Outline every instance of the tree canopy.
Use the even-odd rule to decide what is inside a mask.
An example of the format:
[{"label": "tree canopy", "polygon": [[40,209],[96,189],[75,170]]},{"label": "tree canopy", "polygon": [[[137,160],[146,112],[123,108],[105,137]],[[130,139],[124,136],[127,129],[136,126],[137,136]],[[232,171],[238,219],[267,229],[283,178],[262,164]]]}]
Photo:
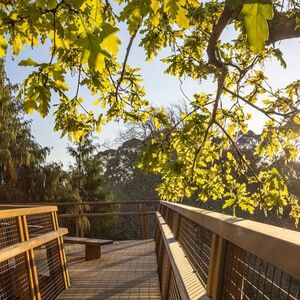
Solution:
[{"label": "tree canopy", "polygon": [[[224,205],[252,212],[258,207],[267,211],[275,208],[280,213],[287,205],[296,221],[300,216],[299,200],[289,193],[286,184],[286,179],[272,162],[280,157],[287,163],[298,158],[297,143],[300,131],[299,98],[299,80],[292,82],[287,86],[275,91],[269,84],[263,66],[269,58],[276,58],[285,69],[284,56],[276,42],[300,36],[299,13],[300,6],[298,0],[228,0],[224,1],[172,0],[119,0],[115,1],[103,0],[7,0],[0,3],[0,55],[5,56],[9,44],[13,56],[18,55],[26,45],[33,47],[43,44],[49,47],[49,61],[40,62],[34,56],[20,62],[20,66],[34,69],[23,82],[18,96],[24,103],[26,112],[38,111],[43,117],[48,114],[52,96],[57,93],[60,100],[55,112],[56,120],[55,128],[77,140],[91,130],[100,130],[105,123],[121,119],[127,122],[144,122],[151,120],[157,129],[151,133],[152,142],[140,160],[140,167],[160,174],[163,181],[157,190],[164,199],[177,200],[194,195],[200,200],[217,199],[225,200]],[[215,85],[215,92],[210,94],[200,89],[189,102],[189,111],[180,115],[180,119],[175,124],[170,122],[164,109],[151,107],[144,89],[139,69],[128,66],[128,58],[136,38],[145,52],[146,59],[151,59],[166,47],[172,47],[173,53],[163,59],[167,73],[178,77],[212,81]],[[268,164],[257,172],[239,147],[237,140],[248,132],[249,106],[264,115],[266,119],[259,142],[255,148],[255,156]],[[126,24],[130,36],[124,58],[120,61],[118,57],[120,42],[118,29],[122,23]],[[95,111],[86,110],[80,94],[80,87],[87,87],[97,98]],[[77,75],[77,89],[75,95],[70,96],[65,78],[69,71]],[[231,28],[234,34],[229,41],[222,36],[226,28]],[[221,159],[226,152],[226,160]]]}]

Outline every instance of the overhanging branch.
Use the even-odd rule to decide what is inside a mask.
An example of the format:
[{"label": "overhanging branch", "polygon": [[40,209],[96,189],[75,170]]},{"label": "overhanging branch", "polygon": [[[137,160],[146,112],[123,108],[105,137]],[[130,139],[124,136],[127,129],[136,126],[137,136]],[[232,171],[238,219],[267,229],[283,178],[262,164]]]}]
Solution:
[{"label": "overhanging branch", "polygon": [[288,39],[295,38],[299,38],[300,36],[300,29],[299,25],[298,28],[296,22],[296,17],[295,15],[291,17],[285,12],[286,13],[280,13],[282,12],[275,11],[274,16],[274,18],[268,22],[269,24],[269,38],[266,42],[266,45],[270,45],[273,44],[278,41]]}]

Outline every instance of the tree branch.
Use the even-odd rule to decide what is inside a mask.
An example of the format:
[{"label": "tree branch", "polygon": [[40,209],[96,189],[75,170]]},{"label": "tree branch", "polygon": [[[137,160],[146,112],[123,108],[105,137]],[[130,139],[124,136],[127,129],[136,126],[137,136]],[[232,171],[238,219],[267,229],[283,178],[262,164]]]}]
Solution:
[{"label": "tree branch", "polygon": [[236,97],[241,100],[247,104],[265,115],[272,120],[276,122],[278,122],[277,120],[272,117],[272,115],[277,115],[277,116],[286,118],[298,112],[298,110],[291,111],[286,113],[281,113],[274,110],[265,110],[260,107],[256,105],[239,94],[236,93],[232,91],[225,87],[223,87],[223,90],[235,97]]},{"label": "tree branch", "polygon": [[137,29],[134,34],[131,37],[128,44],[126,51],[125,57],[123,63],[120,77],[118,81],[117,81],[115,94],[116,96],[116,100],[118,100],[118,96],[119,88],[123,80],[127,63],[129,56],[132,45],[138,31]]},{"label": "tree branch", "polygon": [[227,25],[232,15],[232,11],[225,6],[219,19],[217,23],[214,27],[208,42],[207,50],[208,60],[208,64],[212,64],[216,67],[218,72],[217,77],[218,85],[216,95],[212,112],[210,120],[207,127],[202,141],[199,147],[196,149],[193,161],[192,167],[192,171],[191,180],[193,180],[197,157],[204,146],[206,141],[208,137],[209,132],[212,126],[216,121],[216,117],[217,111],[222,93],[225,79],[228,71],[226,67],[222,61],[217,58],[217,44],[220,37],[224,29]]},{"label": "tree branch", "polygon": [[254,176],[258,184],[258,188],[261,202],[268,208],[269,206],[265,201],[262,194],[261,187],[262,184],[255,171],[254,170],[244,157],[240,150],[233,139],[232,138],[225,129],[219,122],[215,121],[215,123],[221,130],[230,142],[232,145],[238,156],[243,163],[244,163]]},{"label": "tree branch", "polygon": [[295,13],[292,17],[289,16],[287,12],[279,12],[275,10],[273,19],[269,21],[268,20],[269,28],[269,38],[266,42],[266,45],[270,45],[273,44],[278,41],[288,39],[300,37],[300,27],[298,26],[297,26]]}]

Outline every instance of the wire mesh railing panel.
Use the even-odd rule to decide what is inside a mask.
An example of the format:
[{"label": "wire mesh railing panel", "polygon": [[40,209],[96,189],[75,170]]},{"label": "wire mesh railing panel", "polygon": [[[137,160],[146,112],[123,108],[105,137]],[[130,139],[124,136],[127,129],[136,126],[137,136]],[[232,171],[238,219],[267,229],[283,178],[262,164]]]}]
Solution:
[{"label": "wire mesh railing panel", "polygon": [[157,255],[158,261],[158,274],[160,285],[161,291],[162,293],[162,284],[163,270],[163,262],[165,258],[166,254],[165,255],[165,250],[164,245],[162,239],[161,241],[162,245],[159,247],[158,252],[158,257]]},{"label": "wire mesh railing panel", "polygon": [[170,278],[169,275],[171,271],[171,267],[169,258],[164,248],[163,258],[162,260],[162,264],[161,281],[160,279],[161,286],[161,290],[163,295],[166,294],[168,294],[169,282]]},{"label": "wire mesh railing panel", "polygon": [[60,259],[59,248],[56,239],[46,244],[39,248],[34,249],[35,259],[39,282],[40,288],[40,292],[42,300],[55,299],[64,289],[64,281]]},{"label": "wire mesh railing panel", "polygon": [[225,256],[224,275],[222,287],[222,299],[245,299],[250,300],[254,299],[281,300],[300,300],[300,282],[290,276],[272,265],[241,248],[229,242],[226,242]]},{"label": "wire mesh railing panel", "polygon": [[155,226],[156,222],[155,215],[148,215],[148,223],[147,221],[146,226],[145,230],[148,232],[148,239],[154,239],[155,233]]},{"label": "wire mesh railing panel", "polygon": [[170,282],[169,287],[168,299],[173,300],[181,300],[182,298],[179,291],[175,278],[173,272],[171,272]]},{"label": "wire mesh railing panel", "polygon": [[78,219],[74,217],[59,217],[58,215],[59,227],[66,228],[68,229],[68,235],[73,236],[75,236],[79,233],[76,233],[76,226],[79,227],[76,224]]},{"label": "wire mesh railing panel", "polygon": [[191,264],[198,276],[202,284],[206,287],[208,276],[209,264],[210,260],[212,232],[203,227],[182,216],[180,218],[180,225],[179,229],[178,240],[187,256]]},{"label": "wire mesh railing panel", "polygon": [[155,210],[159,204],[157,203],[138,201],[132,202],[115,202],[117,203],[109,202],[108,203],[102,202],[97,203],[91,202],[90,204],[86,202],[80,205],[61,205],[59,211],[61,214],[58,215],[60,226],[68,228],[70,236],[76,236],[98,238],[107,238],[117,240],[148,239],[154,237],[155,217]]},{"label": "wire mesh railing panel", "polygon": [[109,215],[109,216],[86,217],[86,223],[83,224],[87,226],[85,232],[85,236],[93,238],[107,238],[117,240],[139,240],[139,220],[137,215],[117,216],[118,215],[113,216]]},{"label": "wire mesh railing panel", "polygon": [[53,225],[51,213],[45,213],[43,214],[31,215],[27,216],[27,224],[29,235],[30,238],[43,234],[48,233],[54,230]]},{"label": "wire mesh railing panel", "polygon": [[20,240],[18,227],[16,218],[2,218],[4,219],[0,219],[0,249],[13,245],[19,242]]},{"label": "wire mesh railing panel", "polygon": [[27,300],[31,299],[31,294],[28,275],[27,273],[27,269],[25,257],[25,254],[22,254],[1,263],[0,264],[0,300],[9,300],[18,299]]}]

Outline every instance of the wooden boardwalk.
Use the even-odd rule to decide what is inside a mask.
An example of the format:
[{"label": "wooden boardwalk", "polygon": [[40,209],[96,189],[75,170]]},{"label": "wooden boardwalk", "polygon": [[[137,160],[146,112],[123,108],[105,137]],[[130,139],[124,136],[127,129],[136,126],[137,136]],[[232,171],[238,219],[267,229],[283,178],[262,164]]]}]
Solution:
[{"label": "wooden boardwalk", "polygon": [[156,257],[154,250],[154,240],[141,240],[139,241],[122,241],[116,242],[112,245],[102,247],[102,258],[97,260],[87,261],[84,260],[84,246],[80,245],[66,245],[67,257],[71,280],[71,288],[63,292],[58,299],[155,299],[161,299],[157,271]]}]

